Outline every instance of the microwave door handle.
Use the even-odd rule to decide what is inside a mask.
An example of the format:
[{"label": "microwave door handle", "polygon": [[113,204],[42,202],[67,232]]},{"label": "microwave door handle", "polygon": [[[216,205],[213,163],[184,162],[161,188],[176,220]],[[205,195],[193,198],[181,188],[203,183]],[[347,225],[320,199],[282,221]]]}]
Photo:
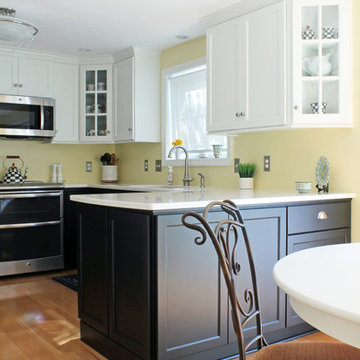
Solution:
[{"label": "microwave door handle", "polygon": [[44,105],[41,105],[40,110],[41,108],[40,112],[41,110],[40,117],[40,129],[43,130],[44,130],[45,113],[45,109]]}]

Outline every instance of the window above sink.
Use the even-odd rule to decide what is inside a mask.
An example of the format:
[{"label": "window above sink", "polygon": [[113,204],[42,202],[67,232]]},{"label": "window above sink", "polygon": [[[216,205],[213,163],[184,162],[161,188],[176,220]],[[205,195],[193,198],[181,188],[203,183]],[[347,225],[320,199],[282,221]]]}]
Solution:
[{"label": "window above sink", "polygon": [[[231,142],[229,137],[218,135],[207,135],[206,130],[206,58],[202,58],[165,69],[162,73],[163,89],[162,97],[163,101],[163,116],[162,139],[163,140],[162,159],[164,165],[179,166],[183,166],[184,153],[179,151],[175,155],[174,159],[168,159],[167,155],[172,146],[172,142],[177,139],[183,140],[183,145],[188,152],[190,165],[208,166],[231,165]],[[216,159],[214,150],[216,147],[222,150]]]}]

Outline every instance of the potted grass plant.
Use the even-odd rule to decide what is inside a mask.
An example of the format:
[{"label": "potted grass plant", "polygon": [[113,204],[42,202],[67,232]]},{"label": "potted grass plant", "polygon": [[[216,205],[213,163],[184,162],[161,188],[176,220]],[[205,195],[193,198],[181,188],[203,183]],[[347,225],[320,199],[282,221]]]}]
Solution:
[{"label": "potted grass plant", "polygon": [[238,167],[239,179],[239,188],[242,189],[247,189],[245,190],[253,189],[254,185],[253,181],[253,177],[256,169],[256,164],[254,163],[240,163]]}]

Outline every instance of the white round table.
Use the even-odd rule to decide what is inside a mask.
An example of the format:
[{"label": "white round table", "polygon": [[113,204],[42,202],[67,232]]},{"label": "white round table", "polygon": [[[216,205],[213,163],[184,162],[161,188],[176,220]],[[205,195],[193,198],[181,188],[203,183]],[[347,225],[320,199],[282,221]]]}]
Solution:
[{"label": "white round table", "polygon": [[301,251],[288,255],[277,262],[273,270],[273,277],[278,286],[290,296],[290,303],[298,315],[311,325],[327,334],[356,347],[360,348],[360,243],[333,245],[313,248]]}]

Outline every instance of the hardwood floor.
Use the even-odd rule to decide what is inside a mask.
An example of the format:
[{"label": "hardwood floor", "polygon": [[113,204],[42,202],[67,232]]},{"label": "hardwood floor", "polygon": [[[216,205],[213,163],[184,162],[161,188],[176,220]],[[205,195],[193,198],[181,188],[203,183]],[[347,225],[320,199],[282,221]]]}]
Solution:
[{"label": "hardwood floor", "polygon": [[84,359],[99,360],[106,359],[82,342],[79,337],[79,320],[77,316],[77,293],[50,279],[57,274],[45,274],[29,276],[11,277],[0,280],[0,360],[23,360],[27,359],[36,360],[77,360]]},{"label": "hardwood floor", "polygon": [[[0,360],[81,360],[105,360],[105,358],[79,340],[79,320],[77,316],[77,293],[52,280],[50,277],[61,274],[48,273],[38,275],[11,277],[0,279]],[[337,341],[321,333],[316,333],[293,341],[311,340],[316,341]],[[255,354],[248,355],[246,360],[254,360]]]}]

